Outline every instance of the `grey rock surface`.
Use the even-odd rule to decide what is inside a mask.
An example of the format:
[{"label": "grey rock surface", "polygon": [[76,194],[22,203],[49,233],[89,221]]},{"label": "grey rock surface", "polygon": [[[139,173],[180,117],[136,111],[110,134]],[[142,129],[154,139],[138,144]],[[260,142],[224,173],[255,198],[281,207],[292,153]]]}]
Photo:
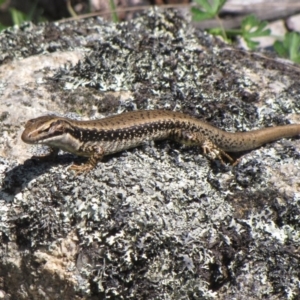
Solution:
[{"label": "grey rock surface", "polygon": [[299,32],[300,30],[300,14],[296,14],[298,15],[294,15],[287,19],[286,23],[288,28],[290,31],[294,31]]},{"label": "grey rock surface", "polygon": [[42,162],[30,157],[46,150],[22,144],[20,137],[25,121],[39,115],[53,113],[81,118],[97,118],[134,109],[169,109],[189,113],[227,131],[244,131],[269,126],[299,122],[300,99],[299,66],[265,53],[252,53],[235,48],[201,31],[193,29],[188,21],[174,12],[149,11],[137,19],[121,24],[106,23],[97,18],[77,21],[47,24],[35,26],[30,24],[7,30],[0,35],[0,181],[0,299],[274,299],[295,299],[299,298],[300,192],[299,180],[300,164],[300,142],[298,138],[284,139],[243,154],[237,166],[223,166],[217,161],[213,162],[204,157],[199,149],[183,147],[174,142],[164,141],[149,144],[108,157],[91,172],[77,177],[66,169],[73,162],[79,163],[85,160],[63,152],[56,161]]}]

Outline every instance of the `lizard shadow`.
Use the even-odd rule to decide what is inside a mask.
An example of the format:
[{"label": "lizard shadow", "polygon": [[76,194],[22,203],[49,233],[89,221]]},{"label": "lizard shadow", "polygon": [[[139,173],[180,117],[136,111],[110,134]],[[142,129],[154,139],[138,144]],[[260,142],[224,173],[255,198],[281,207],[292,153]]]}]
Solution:
[{"label": "lizard shadow", "polygon": [[26,160],[23,164],[19,164],[6,172],[1,186],[0,187],[0,198],[9,198],[13,197],[17,194],[30,182],[36,178],[48,172],[51,168],[55,166],[66,167],[74,163],[79,164],[86,161],[86,158],[82,157],[78,157],[71,154],[62,154],[57,156],[55,160],[47,160],[35,158],[30,158]]},{"label": "lizard shadow", "polygon": [[[47,173],[52,167],[64,168],[65,169],[71,165],[74,164],[78,165],[86,162],[88,158],[74,155],[66,153],[58,155],[54,160],[48,160],[36,158],[30,158],[26,160],[23,164],[19,164],[6,172],[1,186],[0,187],[0,199],[10,200],[17,194],[30,182],[36,178],[42,175]],[[102,160],[104,163],[110,160],[112,155],[106,155]],[[48,178],[51,180],[51,177]]]},{"label": "lizard shadow", "polygon": [[[0,199],[11,199],[17,194],[22,191],[23,187],[36,178],[46,173],[53,167],[62,167],[66,168],[72,164],[81,164],[87,161],[87,157],[82,157],[66,153],[58,155],[54,160],[48,160],[36,158],[30,158],[26,160],[23,164],[20,164],[5,172],[5,176],[2,183],[2,186],[0,186]],[[242,151],[244,152],[231,153],[233,159],[238,163],[239,159],[249,151]],[[217,170],[222,172],[222,167],[214,161],[211,161],[211,166],[214,171],[217,172]],[[112,156],[121,156],[123,153],[114,153],[114,154],[105,156],[102,161],[104,163],[110,160]]]}]

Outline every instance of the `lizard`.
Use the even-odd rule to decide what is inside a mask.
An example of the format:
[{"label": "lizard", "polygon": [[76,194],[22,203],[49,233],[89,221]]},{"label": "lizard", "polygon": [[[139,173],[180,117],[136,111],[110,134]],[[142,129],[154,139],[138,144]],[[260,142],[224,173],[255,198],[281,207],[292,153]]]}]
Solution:
[{"label": "lizard", "polygon": [[230,163],[234,163],[234,159],[227,153],[240,152],[255,149],[265,144],[282,138],[295,136],[300,134],[300,124],[294,124],[271,127],[245,132],[237,132],[233,133],[222,130],[187,114],[164,110],[140,110],[119,114],[96,120],[79,121],[68,118],[51,115],[42,116],[28,121],[20,139],[29,144],[44,144],[50,147],[50,153],[45,157],[55,157],[60,149],[81,156],[89,157],[84,165],[71,165],[70,169],[78,173],[87,172],[95,168],[98,162],[102,160],[103,156],[138,146],[150,140],[172,139],[187,145],[195,145],[201,147],[205,155],[213,159],[217,158],[224,164],[223,158],[227,159]]}]

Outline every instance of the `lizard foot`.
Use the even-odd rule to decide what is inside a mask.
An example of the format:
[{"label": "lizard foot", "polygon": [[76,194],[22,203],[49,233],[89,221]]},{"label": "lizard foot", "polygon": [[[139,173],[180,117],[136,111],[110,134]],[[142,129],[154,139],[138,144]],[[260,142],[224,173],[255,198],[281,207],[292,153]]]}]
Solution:
[{"label": "lizard foot", "polygon": [[75,174],[76,176],[80,174],[86,173],[90,171],[95,167],[88,163],[87,164],[79,165],[74,165],[74,164],[69,167],[68,169],[71,170],[75,171]]}]

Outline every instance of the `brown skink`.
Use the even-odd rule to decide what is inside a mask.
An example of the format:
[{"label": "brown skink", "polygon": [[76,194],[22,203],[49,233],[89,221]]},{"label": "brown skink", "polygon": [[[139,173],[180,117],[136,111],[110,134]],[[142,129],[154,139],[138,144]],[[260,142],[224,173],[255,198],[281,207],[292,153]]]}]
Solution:
[{"label": "brown skink", "polygon": [[225,152],[239,152],[254,149],[266,143],[287,137],[292,137],[300,134],[300,124],[279,126],[244,132],[240,132],[232,133],[224,131],[188,115],[182,113],[162,110],[143,110],[124,113],[97,120],[79,121],[61,117],[53,116],[43,116],[30,120],[26,123],[22,138],[25,143],[32,144],[44,144],[50,147],[52,156],[57,154],[59,149],[79,155],[89,157],[87,163],[82,165],[73,165],[69,168],[79,173],[93,169],[102,158],[106,155],[141,145],[146,141],[153,140],[172,139],[188,145],[195,145],[201,147],[206,155],[219,159],[223,162],[223,157],[227,158],[231,163],[234,160]]}]

